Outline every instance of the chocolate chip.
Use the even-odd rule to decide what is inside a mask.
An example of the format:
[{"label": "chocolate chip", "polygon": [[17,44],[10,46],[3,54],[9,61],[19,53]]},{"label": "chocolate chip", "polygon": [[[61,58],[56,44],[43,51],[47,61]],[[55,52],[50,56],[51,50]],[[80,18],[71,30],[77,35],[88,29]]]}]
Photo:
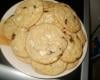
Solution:
[{"label": "chocolate chip", "polygon": [[12,38],[10,39],[14,40],[16,35],[14,32],[12,35]]},{"label": "chocolate chip", "polygon": [[67,19],[65,19],[65,24],[67,24]]},{"label": "chocolate chip", "polygon": [[33,8],[36,8],[36,5],[33,5]]},{"label": "chocolate chip", "polygon": [[66,34],[66,31],[63,31],[64,34]]},{"label": "chocolate chip", "polygon": [[71,37],[70,40],[70,42],[73,42],[74,41]]},{"label": "chocolate chip", "polygon": [[76,16],[74,14],[73,18],[76,19]]},{"label": "chocolate chip", "polygon": [[48,10],[44,10],[43,12],[50,12]]},{"label": "chocolate chip", "polygon": [[28,8],[24,6],[23,9],[24,9]]}]

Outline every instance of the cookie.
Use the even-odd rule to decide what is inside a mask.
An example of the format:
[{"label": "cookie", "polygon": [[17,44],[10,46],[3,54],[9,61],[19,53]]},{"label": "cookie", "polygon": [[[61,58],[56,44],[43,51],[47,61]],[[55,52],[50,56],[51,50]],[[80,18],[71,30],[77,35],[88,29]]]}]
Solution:
[{"label": "cookie", "polygon": [[10,40],[12,40],[12,37],[18,27],[13,21],[13,15],[12,15],[2,24],[4,24],[3,27],[4,27],[3,30],[5,36]]},{"label": "cookie", "polygon": [[17,25],[20,27],[29,27],[35,24],[40,18],[43,12],[43,4],[42,0],[24,0],[17,8],[15,11],[14,15],[15,15],[13,20],[16,24]]},{"label": "cookie", "polygon": [[19,58],[17,59],[25,63],[31,64],[31,60],[32,61],[30,57],[25,58],[17,56],[15,57]]},{"label": "cookie", "polygon": [[44,64],[48,64],[52,63],[58,59],[59,59],[60,55],[61,56],[67,45],[67,43],[65,39],[63,37],[64,35],[61,31],[56,25],[52,24],[41,24],[36,26],[35,26],[31,28],[28,34],[26,41],[26,49],[29,54],[32,58],[34,60],[40,63]]},{"label": "cookie", "polygon": [[67,68],[67,70],[69,70],[73,68],[77,65],[79,61],[77,59],[76,61],[72,63],[68,63]]},{"label": "cookie", "polygon": [[57,75],[65,71],[67,66],[67,63],[65,63],[60,60],[57,61],[57,62],[50,64],[46,65],[38,63],[34,61],[32,61],[32,66],[34,70],[38,73],[46,75],[48,75],[52,76]]},{"label": "cookie", "polygon": [[26,51],[25,46],[25,42],[27,34],[27,29],[25,28],[20,28],[22,29],[19,28],[16,33],[17,34],[14,34],[12,42],[11,41],[11,46],[13,51],[15,55],[22,57],[28,57],[28,53]]},{"label": "cookie", "polygon": [[74,32],[75,32],[79,31],[81,26],[80,21],[75,12],[71,10],[73,9],[71,7],[69,8],[70,7],[66,4],[62,3],[59,3],[55,5],[54,9],[56,18],[61,25],[62,23],[62,25],[64,29],[69,31],[73,33]]},{"label": "cookie", "polygon": [[68,44],[66,49],[61,57],[61,60],[65,62],[73,62],[77,60],[77,59],[81,57],[83,49],[82,50],[82,46],[79,39],[78,39],[77,35],[71,35],[71,37],[72,38],[68,39]]}]

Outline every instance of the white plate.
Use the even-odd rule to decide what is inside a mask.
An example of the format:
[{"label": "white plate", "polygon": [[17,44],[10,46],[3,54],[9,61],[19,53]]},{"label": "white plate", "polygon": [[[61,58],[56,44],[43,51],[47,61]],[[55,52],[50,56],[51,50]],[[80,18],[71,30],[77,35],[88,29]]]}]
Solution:
[{"label": "white plate", "polygon": [[[26,64],[18,60],[14,54],[13,53],[11,48],[7,46],[1,45],[0,44],[1,50],[4,56],[10,64],[18,70],[30,76],[36,77],[39,78],[56,78],[64,76],[72,72],[78,67],[79,67],[79,66],[82,62],[83,61],[86,54],[88,41],[85,43],[85,45],[83,50],[83,54],[79,61],[79,63],[73,68],[69,70],[67,70],[64,72],[58,75],[54,76],[42,75],[35,72],[30,64]],[[16,4],[9,9],[4,15],[2,19],[4,21],[11,15],[13,14],[16,8],[21,2],[20,2]],[[85,29],[82,23],[82,28],[86,36],[87,37]]]}]

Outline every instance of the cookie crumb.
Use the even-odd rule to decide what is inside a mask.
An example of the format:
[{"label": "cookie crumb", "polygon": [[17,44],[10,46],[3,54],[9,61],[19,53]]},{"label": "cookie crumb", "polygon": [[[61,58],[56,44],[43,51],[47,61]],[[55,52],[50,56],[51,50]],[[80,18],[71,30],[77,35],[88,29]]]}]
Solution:
[{"label": "cookie crumb", "polygon": [[36,8],[36,5],[33,5],[33,8]]},{"label": "cookie crumb", "polygon": [[67,24],[67,19],[65,19],[65,24]]}]

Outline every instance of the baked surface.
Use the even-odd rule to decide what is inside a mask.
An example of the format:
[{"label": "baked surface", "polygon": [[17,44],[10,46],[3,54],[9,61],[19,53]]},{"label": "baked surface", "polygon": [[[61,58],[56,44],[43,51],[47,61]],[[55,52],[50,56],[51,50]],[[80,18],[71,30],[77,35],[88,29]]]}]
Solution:
[{"label": "baked surface", "polygon": [[63,39],[64,35],[62,32],[56,25],[52,24],[48,24],[44,23],[46,24],[41,24],[33,27],[33,28],[30,29],[30,31],[27,36],[26,43],[26,49],[29,54],[32,58],[34,60],[40,63],[44,64],[48,64],[52,63],[57,60],[58,60],[60,56],[61,56],[63,52],[66,48],[67,47],[67,43],[65,39]]},{"label": "baked surface", "polygon": [[28,33],[26,28],[21,28],[20,30],[20,28],[15,32],[17,33],[13,35],[15,35],[14,38],[11,43],[11,47],[15,55],[22,57],[28,57],[28,54],[26,50],[25,45],[26,38]]},{"label": "baked surface", "polygon": [[16,24],[17,25],[20,27],[30,27],[36,23],[40,18],[43,12],[43,1],[41,0],[24,0],[17,8],[15,11],[14,17],[13,20]]}]

